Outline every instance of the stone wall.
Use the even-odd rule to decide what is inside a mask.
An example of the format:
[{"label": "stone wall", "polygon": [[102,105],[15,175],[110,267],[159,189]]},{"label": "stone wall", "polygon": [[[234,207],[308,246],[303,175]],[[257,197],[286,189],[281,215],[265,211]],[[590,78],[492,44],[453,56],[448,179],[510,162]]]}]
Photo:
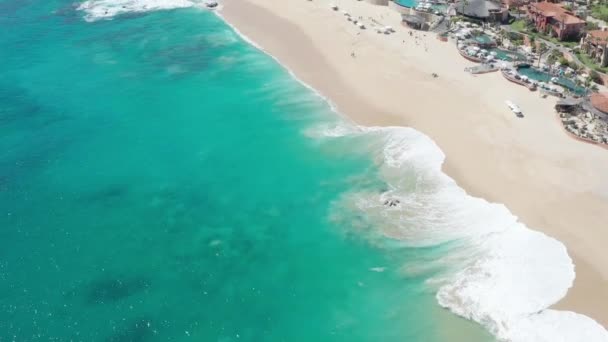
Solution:
[{"label": "stone wall", "polygon": [[389,4],[389,0],[365,0],[369,3],[376,5],[388,6]]},{"label": "stone wall", "polygon": [[434,23],[438,21],[441,17],[430,12],[418,11],[413,8],[409,8],[404,6],[399,5],[390,0],[388,6],[392,9],[396,11],[401,14],[417,15],[425,19],[426,23],[423,29],[428,29]]}]

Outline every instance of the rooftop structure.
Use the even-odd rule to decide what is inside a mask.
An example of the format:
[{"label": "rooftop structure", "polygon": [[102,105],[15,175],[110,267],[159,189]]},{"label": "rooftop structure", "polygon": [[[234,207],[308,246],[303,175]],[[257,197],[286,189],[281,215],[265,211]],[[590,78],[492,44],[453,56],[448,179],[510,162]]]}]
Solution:
[{"label": "rooftop structure", "polygon": [[548,2],[541,2],[537,3],[532,3],[528,5],[528,18],[533,21],[538,31],[544,32],[553,36],[561,40],[580,37],[581,33],[585,26],[585,21],[575,16],[560,5]]},{"label": "rooftop structure", "polygon": [[502,6],[500,2],[498,2],[487,0],[458,0],[455,5],[455,9],[457,13],[468,17],[485,21],[498,22],[506,22],[508,19],[508,12],[506,7]]}]

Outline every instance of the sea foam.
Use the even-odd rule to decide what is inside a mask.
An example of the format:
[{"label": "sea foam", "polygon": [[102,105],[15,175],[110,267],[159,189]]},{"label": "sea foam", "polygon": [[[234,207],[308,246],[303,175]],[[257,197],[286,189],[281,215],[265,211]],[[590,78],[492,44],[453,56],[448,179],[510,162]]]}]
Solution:
[{"label": "sea foam", "polygon": [[139,13],[160,10],[166,10],[178,8],[184,8],[198,6],[203,6],[197,2],[186,0],[88,0],[79,5],[77,9],[86,12],[85,20],[92,21],[103,19],[110,19],[116,16],[129,13]]},{"label": "sea foam", "polygon": [[[409,246],[433,246],[452,241],[460,241],[458,255],[445,256],[454,272],[428,282],[439,285],[436,297],[440,305],[463,317],[481,323],[500,340],[517,342],[572,341],[608,341],[608,332],[591,318],[571,312],[547,309],[565,296],[575,279],[574,266],[562,243],[540,232],[529,229],[503,205],[492,203],[469,195],[441,170],[445,157],[437,145],[427,136],[411,128],[348,127],[347,123],[335,127],[325,127],[316,135],[331,138],[342,136],[369,136],[374,154],[380,157],[378,162],[382,176],[389,186],[386,192],[353,192],[343,199],[364,213],[386,236],[403,241]],[[387,205],[391,200],[395,205]]]}]

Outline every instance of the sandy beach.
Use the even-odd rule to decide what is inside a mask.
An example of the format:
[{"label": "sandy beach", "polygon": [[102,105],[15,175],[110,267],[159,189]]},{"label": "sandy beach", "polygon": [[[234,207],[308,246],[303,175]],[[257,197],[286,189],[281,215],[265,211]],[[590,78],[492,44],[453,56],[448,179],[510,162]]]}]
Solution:
[{"label": "sandy beach", "polygon": [[[392,35],[377,34],[373,29],[361,30],[346,20],[341,13],[330,10],[327,0],[224,0],[221,15],[239,30],[277,58],[303,81],[312,86],[331,101],[339,111],[359,124],[374,126],[410,126],[430,136],[447,155],[444,170],[472,195],[482,197],[492,202],[503,203],[529,227],[563,241],[575,263],[576,280],[566,297],[555,305],[556,309],[574,311],[591,317],[604,326],[608,326],[608,250],[604,247],[608,240],[608,150],[574,140],[564,132],[553,108],[556,99],[540,97],[538,93],[508,82],[498,73],[474,76],[462,70],[474,64],[460,57],[453,43],[440,42],[433,33],[418,32],[416,37],[409,34],[409,29],[401,26],[399,14],[388,7],[376,6],[363,2],[345,0],[338,2],[341,8],[371,24],[370,16],[384,25],[391,25],[398,31]],[[505,100],[511,100],[520,106],[525,116],[522,120],[514,116],[504,104]],[[439,78],[432,78],[431,73],[439,73]]]}]

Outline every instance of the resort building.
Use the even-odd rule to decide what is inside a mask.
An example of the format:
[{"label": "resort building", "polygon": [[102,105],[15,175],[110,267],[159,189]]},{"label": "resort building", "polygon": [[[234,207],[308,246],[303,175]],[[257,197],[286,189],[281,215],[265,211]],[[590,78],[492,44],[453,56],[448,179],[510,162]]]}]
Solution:
[{"label": "resort building", "polygon": [[486,22],[491,22],[506,23],[508,20],[508,9],[499,2],[487,0],[461,0],[456,2],[455,7],[456,12],[461,15],[474,19]]},{"label": "resort building", "polygon": [[532,3],[528,5],[528,16],[531,21],[533,21],[538,31],[547,33],[561,40],[572,38],[579,38],[585,26],[585,21],[575,16],[560,5],[548,2],[541,2],[537,3]]},{"label": "resort building", "polygon": [[604,67],[608,65],[608,51],[607,47],[608,39],[608,31],[600,30],[593,30],[588,32],[581,40],[580,47],[582,51],[583,51],[597,62],[600,66]]}]

